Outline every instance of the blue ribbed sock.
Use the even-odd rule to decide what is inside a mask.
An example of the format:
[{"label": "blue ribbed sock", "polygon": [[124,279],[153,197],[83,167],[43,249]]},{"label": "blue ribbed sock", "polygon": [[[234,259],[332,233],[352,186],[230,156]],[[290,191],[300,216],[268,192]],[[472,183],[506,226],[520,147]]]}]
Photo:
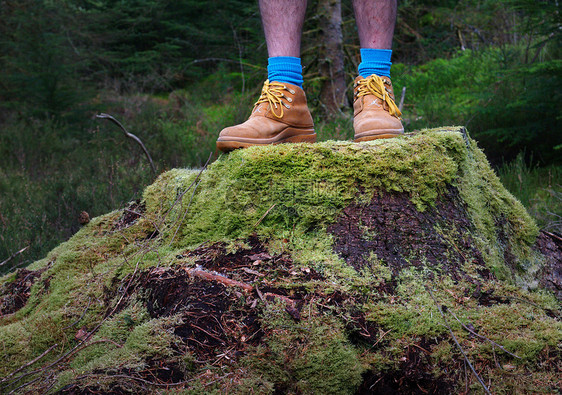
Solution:
[{"label": "blue ribbed sock", "polygon": [[360,48],[361,58],[361,62],[359,65],[358,70],[360,75],[365,78],[373,74],[390,77],[391,59],[392,50],[386,49],[374,49]]},{"label": "blue ribbed sock", "polygon": [[301,59],[297,57],[270,57],[268,60],[268,78],[270,82],[275,81],[288,83],[302,87],[303,81]]}]

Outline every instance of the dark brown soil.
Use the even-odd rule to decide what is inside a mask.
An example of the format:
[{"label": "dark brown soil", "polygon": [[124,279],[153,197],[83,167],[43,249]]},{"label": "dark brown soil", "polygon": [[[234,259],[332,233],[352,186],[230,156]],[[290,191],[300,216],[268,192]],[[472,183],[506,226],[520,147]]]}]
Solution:
[{"label": "dark brown soil", "polygon": [[471,224],[455,189],[451,187],[447,193],[440,196],[434,206],[420,213],[411,202],[407,194],[382,192],[374,195],[369,204],[352,204],[345,209],[333,225],[328,227],[328,232],[334,235],[334,250],[350,265],[359,271],[363,267],[370,264],[369,259],[371,253],[388,265],[395,277],[404,268],[412,266],[418,267],[427,266],[439,268],[457,281],[466,276],[459,267],[464,261],[469,260],[482,266],[482,276],[488,278],[492,276],[485,268],[481,254],[474,246],[474,241],[470,235]]},{"label": "dark brown soil", "polygon": [[549,289],[554,292],[558,300],[562,300],[562,235],[548,232],[540,232],[535,244],[534,248],[542,253],[545,257],[545,265],[538,275],[539,281],[542,287]]},{"label": "dark brown soil", "polygon": [[0,291],[0,316],[13,313],[24,307],[30,295],[31,287],[40,276],[47,268],[36,271],[32,271],[25,269],[19,269],[16,273],[16,277],[14,281],[5,285]]},{"label": "dark brown soil", "polygon": [[245,303],[241,293],[237,290],[219,283],[197,278],[191,278],[180,266],[162,271],[157,269],[143,274],[140,281],[143,288],[149,292],[145,301],[151,317],[158,317],[179,314],[184,322],[174,328],[174,333],[185,341],[185,349],[180,351],[184,352],[188,351],[194,353],[199,362],[213,361],[220,355],[225,355],[230,358],[243,354],[245,348],[249,345],[255,345],[261,337],[261,329],[257,314],[260,312]]},{"label": "dark brown soil", "polygon": [[123,214],[121,216],[113,225],[112,230],[120,230],[128,227],[135,223],[144,213],[146,210],[145,204],[139,200],[135,200],[137,201],[130,202],[128,206],[123,210]]},{"label": "dark brown soil", "polygon": [[[228,274],[229,277],[239,281],[250,282],[257,281],[266,276],[268,280],[273,280],[279,278],[289,279],[294,276],[294,269],[293,262],[289,254],[285,253],[274,255],[270,254],[264,244],[256,236],[250,236],[246,242],[249,247],[248,249],[240,249],[235,252],[228,252],[224,243],[218,243],[207,246],[203,246],[194,250],[185,252],[184,256],[191,257],[196,257],[195,263],[208,270],[223,274]],[[312,268],[306,271],[298,270],[299,282],[314,280],[323,280],[324,278]],[[265,285],[263,290],[268,291],[267,285]]]},{"label": "dark brown soil", "polygon": [[423,340],[416,344],[410,345],[401,360],[398,371],[380,373],[368,372],[364,375],[364,380],[356,394],[400,394],[407,395],[414,394],[418,395],[427,394],[450,394],[454,392],[454,383],[451,378],[444,375],[436,377],[431,373],[434,369],[435,365],[430,356],[430,349],[431,345],[429,341]]}]

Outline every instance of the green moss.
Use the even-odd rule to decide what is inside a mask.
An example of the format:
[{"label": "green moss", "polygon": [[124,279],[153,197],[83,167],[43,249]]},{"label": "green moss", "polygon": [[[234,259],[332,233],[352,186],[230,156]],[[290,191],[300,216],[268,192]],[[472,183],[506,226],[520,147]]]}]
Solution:
[{"label": "green moss", "polygon": [[[484,255],[485,260],[496,275],[503,279],[513,279],[522,274],[532,260],[530,246],[534,241],[538,232],[537,226],[519,201],[504,188],[497,176],[489,165],[483,152],[477,148],[476,144],[473,140],[469,140],[469,154],[460,159],[459,179],[455,182],[463,201],[467,206],[472,222],[476,229],[475,239]],[[516,256],[515,267],[506,266],[505,257],[507,252]]]},{"label": "green moss", "polygon": [[[357,144],[342,142],[330,142],[319,144],[298,144],[250,148],[233,152],[220,158],[201,173],[193,170],[173,170],[162,175],[145,193],[144,197],[150,212],[159,213],[165,217],[163,234],[179,246],[192,246],[204,242],[244,238],[256,231],[265,237],[285,237],[298,239],[313,228],[320,229],[333,221],[343,208],[353,201],[368,201],[375,191],[406,192],[419,210],[426,210],[451,183],[457,187],[475,228],[474,240],[478,243],[490,268],[502,278],[518,279],[533,263],[533,257],[529,247],[537,233],[536,226],[518,201],[505,190],[474,141],[465,138],[460,128],[441,128],[422,132],[400,138]],[[504,253],[515,255],[515,267],[505,266]]]},{"label": "green moss", "polygon": [[176,318],[148,320],[147,312],[139,304],[135,304],[104,323],[99,332],[92,338],[93,343],[100,342],[81,351],[74,359],[71,365],[76,372],[81,373],[101,370],[138,369],[145,367],[147,360],[154,358],[165,359],[173,355],[171,346],[176,340],[169,328]]},{"label": "green moss", "polygon": [[17,368],[21,366],[27,361],[32,359],[33,354],[30,348],[30,343],[32,335],[25,323],[20,321],[6,325],[0,326],[0,349],[3,355],[2,362],[0,365],[0,376],[4,377]]},{"label": "green moss", "polygon": [[264,312],[263,322],[267,336],[264,346],[260,346],[254,355],[245,359],[245,365],[261,377],[264,383],[271,387],[271,383],[287,392],[338,394],[354,393],[361,381],[361,375],[365,370],[358,352],[349,342],[341,324],[332,317],[319,315],[313,308],[308,311],[309,316],[301,322],[296,322],[288,316],[281,305],[269,305]]},{"label": "green moss", "polygon": [[268,211],[267,215],[260,224],[260,233],[277,232],[282,228],[318,226],[331,221],[344,206],[356,198],[366,198],[379,189],[407,192],[420,210],[433,203],[438,194],[457,174],[456,157],[466,150],[461,136],[454,132],[444,132],[398,139],[361,144],[331,142],[313,145],[287,145],[240,150],[220,158],[201,174],[199,183],[193,184],[196,172],[173,170],[160,177],[144,194],[149,210],[166,213],[170,233],[175,231],[173,222],[184,218],[179,235],[184,246],[212,239],[244,237],[253,231],[253,225]]},{"label": "green moss", "polygon": [[[367,369],[376,375],[399,369],[410,345],[432,339],[431,353],[435,366],[434,376],[443,375],[445,362],[458,367],[459,356],[437,307],[443,305],[482,334],[522,357],[520,361],[499,352],[483,339],[475,339],[449,314],[449,323],[471,361],[488,369],[499,394],[514,388],[538,389],[537,380],[555,381],[550,369],[544,368],[545,350],[555,350],[562,340],[560,323],[546,314],[560,310],[559,304],[549,292],[535,291],[529,280],[541,266],[544,259],[530,248],[538,229],[519,203],[503,188],[478,147],[457,128],[440,128],[398,138],[364,143],[334,142],[256,147],[225,154],[205,170],[174,169],[161,175],[144,193],[146,212],[134,222],[120,226],[121,210],[94,219],[73,237],[29,268],[46,269],[32,287],[26,307],[0,321],[0,349],[6,357],[0,363],[0,374],[8,374],[57,343],[57,350],[40,361],[42,367],[77,344],[78,330],[89,331],[104,321],[86,347],[74,354],[62,372],[52,370],[60,388],[82,374],[96,372],[143,371],[149,359],[172,361],[183,368],[186,376],[194,379],[185,389],[186,393],[219,393],[227,387],[231,393],[271,393],[275,391],[310,393],[354,393]],[[227,254],[249,249],[248,236],[256,234],[272,255],[284,253],[296,271],[311,269],[320,277],[312,279],[297,275],[284,279],[272,274],[255,281],[261,286],[302,299],[301,320],[297,322],[285,311],[285,305],[270,303],[264,307],[261,322],[265,334],[257,346],[246,345],[244,357],[221,369],[197,363],[191,354],[179,355],[177,345],[183,341],[172,332],[180,317],[150,318],[142,301],[135,292],[136,282],[122,299],[130,278],[152,267],[193,264],[196,258],[184,253],[204,243],[225,242]],[[469,254],[458,265],[459,278],[453,279],[447,269],[457,252],[446,252],[442,262],[409,267],[407,262],[397,270],[375,254],[366,257],[368,264],[357,271],[333,251],[334,238],[325,231],[350,203],[368,203],[375,192],[401,192],[422,212],[432,206],[451,186],[456,187],[471,224],[469,231],[483,257],[485,265],[498,276],[497,282],[479,274],[484,268]],[[495,357],[517,369],[533,371],[536,380],[518,381],[493,369]],[[353,344],[349,341],[357,316],[379,333]],[[493,291],[502,301],[490,306],[480,305],[473,294]],[[434,230],[444,239],[453,241],[455,224]],[[110,389],[110,376],[96,379]],[[121,299],[123,309],[108,315]],[[3,285],[15,279],[13,274],[0,280]],[[334,293],[343,299],[323,300]],[[251,305],[247,294],[239,299]],[[378,290],[383,283],[393,287]]]}]

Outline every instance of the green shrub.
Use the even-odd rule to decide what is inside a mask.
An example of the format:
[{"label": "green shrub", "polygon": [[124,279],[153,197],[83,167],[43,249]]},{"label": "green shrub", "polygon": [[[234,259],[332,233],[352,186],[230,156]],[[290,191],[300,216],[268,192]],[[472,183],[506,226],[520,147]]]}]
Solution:
[{"label": "green shrub", "polygon": [[562,72],[562,61],[554,60],[533,64],[521,64],[523,53],[520,47],[491,48],[478,52],[467,50],[450,59],[437,59],[423,65],[412,67],[399,64],[393,67],[393,79],[398,97],[403,86],[407,87],[404,114],[405,127],[410,130],[449,124],[464,125],[470,128],[472,136],[478,140],[491,160],[496,163],[514,159],[517,153],[524,149],[532,153],[544,164],[560,162],[560,150],[562,142],[559,134],[560,120],[556,114],[562,113],[562,82],[558,77]]}]

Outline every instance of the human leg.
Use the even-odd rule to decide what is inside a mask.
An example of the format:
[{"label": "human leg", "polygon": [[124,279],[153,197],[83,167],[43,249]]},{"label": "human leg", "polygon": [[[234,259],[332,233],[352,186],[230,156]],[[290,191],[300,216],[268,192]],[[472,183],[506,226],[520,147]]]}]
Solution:
[{"label": "human leg", "polygon": [[300,57],[300,51],[302,31],[306,10],[306,0],[259,0],[259,6],[268,52],[268,79],[272,81],[287,82],[298,86],[302,89],[302,69]]},{"label": "human leg", "polygon": [[396,18],[397,0],[354,0],[353,5],[360,43],[361,48],[382,49],[391,49]]},{"label": "human leg", "polygon": [[259,5],[262,21],[269,57],[300,57],[300,49],[302,29],[306,11],[306,0],[259,0]]},{"label": "human leg", "polygon": [[355,79],[354,94],[354,119],[355,141],[366,141],[381,138],[395,137],[403,133],[403,127],[400,119],[401,113],[394,101],[394,95],[390,77],[390,61],[392,40],[396,17],[396,0],[354,0],[353,4],[361,47],[361,62],[358,69],[360,76]]},{"label": "human leg", "polygon": [[314,131],[312,118],[308,109],[305,95],[302,89],[302,67],[300,61],[300,48],[302,28],[306,10],[306,0],[259,0],[259,4],[269,57],[268,64],[268,79],[264,84],[261,95],[256,103],[249,119],[242,124],[223,129],[220,133],[217,143],[217,148],[224,151],[256,145],[261,145],[291,142],[316,142],[316,136]]}]

